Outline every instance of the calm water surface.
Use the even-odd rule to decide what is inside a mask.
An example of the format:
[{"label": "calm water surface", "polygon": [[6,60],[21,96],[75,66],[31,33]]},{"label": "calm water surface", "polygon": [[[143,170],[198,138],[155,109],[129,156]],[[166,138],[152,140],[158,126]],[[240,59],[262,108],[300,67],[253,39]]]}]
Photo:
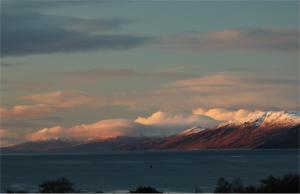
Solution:
[{"label": "calm water surface", "polygon": [[140,185],[150,185],[165,191],[190,192],[194,192],[196,185],[203,191],[213,191],[217,178],[221,176],[225,177],[229,179],[239,177],[247,184],[249,183],[256,184],[260,179],[270,175],[282,175],[288,173],[295,173],[299,172],[299,150],[212,150],[208,151],[165,151],[92,154],[84,154],[72,155],[68,154],[52,155],[41,154],[27,155],[18,154],[16,155],[1,155],[1,191],[4,192],[8,187],[15,186],[21,187],[28,191],[37,191],[37,185],[45,180],[52,179],[64,176],[69,178],[75,183],[76,187],[84,191],[95,191],[100,190],[108,192],[132,189]]}]

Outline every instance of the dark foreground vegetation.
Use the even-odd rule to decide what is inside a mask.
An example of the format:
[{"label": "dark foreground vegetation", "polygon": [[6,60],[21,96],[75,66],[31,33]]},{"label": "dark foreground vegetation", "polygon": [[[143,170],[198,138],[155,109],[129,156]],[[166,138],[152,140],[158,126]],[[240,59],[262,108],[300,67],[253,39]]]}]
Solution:
[{"label": "dark foreground vegetation", "polygon": [[251,185],[245,186],[242,184],[242,180],[240,179],[236,179],[231,182],[223,178],[222,177],[218,179],[217,183],[217,187],[215,189],[215,193],[298,193],[300,192],[299,181],[299,175],[293,174],[289,174],[282,177],[276,177],[270,176],[262,180],[261,181],[260,185],[256,186]]},{"label": "dark foreground vegetation", "polygon": [[159,191],[155,188],[148,186],[143,187],[142,185],[142,187],[138,187],[134,190],[130,191],[130,193],[161,193],[163,192]]},{"label": "dark foreground vegetation", "polygon": [[[270,176],[264,179],[262,179],[259,185],[248,185],[244,186],[241,179],[235,179],[232,181],[227,180],[222,177],[217,180],[217,184],[214,191],[216,193],[300,193],[300,183],[299,174],[290,174],[280,177]],[[82,191],[75,188],[74,184],[68,179],[63,177],[55,180],[49,180],[44,182],[39,185],[38,190],[39,193],[81,193]],[[163,193],[163,191],[160,191],[153,187],[149,186],[141,186],[129,191],[129,193]],[[9,189],[6,193],[26,193],[26,191],[21,189]],[[201,189],[196,188],[195,192],[199,192]],[[96,191],[96,193],[100,193],[103,191]]]}]

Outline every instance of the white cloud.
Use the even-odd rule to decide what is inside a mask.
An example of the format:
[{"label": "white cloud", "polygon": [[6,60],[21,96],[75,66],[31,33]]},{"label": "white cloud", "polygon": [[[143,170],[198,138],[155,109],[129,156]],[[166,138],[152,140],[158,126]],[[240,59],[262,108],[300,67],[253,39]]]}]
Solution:
[{"label": "white cloud", "polygon": [[147,117],[138,117],[135,121],[135,122],[146,125],[150,125],[165,126],[169,125],[170,126],[177,126],[196,125],[206,126],[205,127],[211,126],[216,124],[216,121],[206,116],[187,114],[174,114],[166,112],[160,111],[153,113],[151,116]]},{"label": "white cloud", "polygon": [[214,108],[208,109],[198,108],[194,110],[193,113],[197,115],[204,115],[220,121],[240,120],[243,120],[253,114],[255,114],[263,111],[251,111],[243,109],[235,110],[230,110],[222,108]]}]

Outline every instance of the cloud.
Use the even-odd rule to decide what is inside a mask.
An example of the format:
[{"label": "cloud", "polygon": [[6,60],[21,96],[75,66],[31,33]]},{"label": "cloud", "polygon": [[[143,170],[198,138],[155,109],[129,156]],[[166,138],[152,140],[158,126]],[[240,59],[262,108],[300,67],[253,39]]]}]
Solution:
[{"label": "cloud", "polygon": [[48,106],[44,104],[37,104],[33,105],[16,105],[9,109],[10,108],[0,108],[0,115],[2,119],[24,119],[40,117],[46,114],[48,114],[52,112],[53,110],[53,108]]},{"label": "cloud", "polygon": [[102,120],[94,123],[77,125],[73,127],[69,128],[64,128],[60,126],[57,126],[49,128],[44,128],[32,133],[28,134],[25,138],[32,141],[52,139],[55,138],[67,138],[80,140],[97,139],[103,139],[112,138],[120,136],[137,136],[142,135],[141,133],[144,129],[142,125],[129,120],[123,119],[111,119],[107,120]]},{"label": "cloud", "polygon": [[29,100],[35,103],[30,105],[16,105],[10,108],[6,108],[0,107],[0,114],[1,118],[8,120],[23,120],[30,119],[43,118],[47,115],[54,112],[59,109],[63,109],[76,107],[88,104],[93,104],[96,100],[96,98],[93,98],[81,92],[63,91],[65,92],[59,91],[55,91],[57,92],[53,92],[42,94],[37,94],[29,96],[19,97],[23,99]]},{"label": "cloud", "polygon": [[0,147],[4,147],[8,146],[13,145],[13,141],[14,143],[17,139],[18,141],[18,139],[16,134],[12,132],[7,130],[8,129],[0,128]]},{"label": "cloud", "polygon": [[221,108],[211,108],[209,109],[197,108],[191,114],[174,113],[159,111],[155,112],[147,117],[138,117],[134,120],[126,119],[110,119],[102,120],[92,123],[76,125],[68,128],[57,125],[52,127],[44,128],[34,131],[23,136],[23,140],[36,141],[60,138],[64,138],[76,140],[106,139],[124,136],[138,137],[143,136],[167,136],[176,134],[186,129],[194,126],[198,126],[204,128],[210,128],[216,126],[221,123],[233,120],[244,121],[251,117],[263,114],[265,112],[258,110],[252,111],[244,109],[232,110]]},{"label": "cloud", "polygon": [[[43,104],[55,109],[69,108],[82,106],[89,107],[118,106],[124,106],[131,110],[166,110],[174,112],[179,111],[188,111],[197,107],[209,108],[210,107],[219,107],[233,109],[247,108],[254,109],[260,109],[264,110],[268,109],[277,110],[275,109],[298,110],[298,80],[288,79],[281,79],[241,76],[229,73],[217,73],[204,76],[195,77],[190,79],[182,79],[168,83],[157,89],[151,91],[121,92],[120,91],[107,95],[96,95],[90,96],[83,92],[65,91],[58,91],[27,96],[20,98],[28,100],[36,104]],[[94,75],[106,72],[108,76],[136,76],[134,72],[128,71],[99,71]],[[93,72],[87,72],[86,78],[92,77]]]},{"label": "cloud", "polygon": [[198,108],[193,111],[193,114],[198,115],[204,115],[212,118],[216,120],[222,121],[239,120],[243,120],[253,114],[255,114],[263,111],[251,111],[243,109],[235,110],[230,110],[222,108],[214,108],[208,109]]},{"label": "cloud", "polygon": [[6,135],[7,133],[8,132],[4,129],[0,128],[0,137],[2,137]]},{"label": "cloud", "polygon": [[167,126],[181,126],[179,127],[186,126],[194,126],[192,125],[200,126],[198,125],[209,127],[207,126],[212,126],[216,124],[216,121],[208,117],[204,116],[195,115],[187,114],[174,114],[166,112],[160,111],[153,113],[151,116],[147,117],[138,117],[135,121],[135,122],[146,125]]},{"label": "cloud", "polygon": [[26,96],[22,97],[22,99],[32,100],[30,101],[37,103],[45,104],[52,107],[63,108],[69,108],[82,105],[87,103],[91,101],[91,97],[90,97],[84,93],[80,92],[64,91],[65,92],[60,91],[56,91],[56,92],[47,93],[43,94],[34,94],[36,95]]},{"label": "cloud", "polygon": [[219,122],[206,116],[199,115],[195,115],[173,114],[159,111],[154,113],[148,117],[139,117],[135,120],[121,119],[113,119],[101,120],[94,123],[77,125],[70,128],[66,128],[59,126],[48,128],[44,128],[26,135],[25,139],[33,141],[50,139],[57,138],[68,138],[81,140],[96,139],[103,139],[112,138],[120,136],[162,136],[175,134],[184,129],[195,125],[205,127],[209,127],[217,125]]},{"label": "cloud", "polygon": [[53,121],[55,120],[60,121],[64,118],[58,117],[54,117],[50,115],[56,112],[68,109],[80,107],[91,108],[97,108],[107,106],[124,106],[128,107],[132,106],[132,102],[125,98],[124,99],[122,94],[104,95],[98,95],[90,96],[83,92],[69,91],[54,91],[54,92],[35,94],[32,95],[19,97],[19,99],[30,101],[33,104],[19,104],[9,107],[0,107],[0,115],[3,120],[1,121],[7,126],[18,126],[18,128],[23,125],[32,126],[32,124],[28,123],[29,119],[35,122],[40,120],[45,122],[46,121]]},{"label": "cloud", "polygon": [[212,31],[207,33],[201,32],[195,32],[182,34],[178,35],[174,35],[163,37],[161,39],[162,48],[183,50],[195,52],[223,51],[228,51],[232,50],[237,51],[254,51],[258,52],[265,51],[271,51],[299,53],[299,46],[298,42],[299,36],[299,29],[291,28],[243,28],[241,29],[228,29],[217,31]]},{"label": "cloud", "polygon": [[31,90],[48,88],[48,89],[53,87],[54,86],[49,83],[41,81],[37,82],[38,81],[24,81],[26,80],[20,81],[4,79],[1,79],[0,82],[1,82],[1,86],[0,90],[3,91],[26,91]]},{"label": "cloud", "polygon": [[103,95],[94,95],[92,96],[87,94],[83,92],[69,91],[56,91],[54,92],[44,93],[27,96],[20,97],[20,99],[28,100],[34,103],[43,104],[54,109],[63,109],[77,107],[93,107],[114,106],[131,106],[131,102],[125,99],[123,99],[123,95],[121,94]]},{"label": "cloud", "polygon": [[63,136],[64,136],[65,133],[63,128],[60,126],[56,126],[54,127],[48,128],[44,128],[37,131],[38,132],[31,133],[27,135],[26,134],[26,139],[30,140],[31,141],[35,141],[39,140],[41,141],[49,139],[57,138]]},{"label": "cloud", "polygon": [[84,70],[80,70],[64,72],[60,74],[63,77],[64,81],[79,82],[91,81],[92,82],[97,82],[100,80],[115,78],[134,78],[138,77],[143,78],[149,78],[170,79],[174,79],[190,77],[191,75],[185,73],[171,72],[142,72],[131,69],[117,68],[96,68],[98,69]]},{"label": "cloud", "polygon": [[[107,95],[99,95],[91,96],[81,92],[67,91],[58,91],[27,96],[20,99],[31,101],[32,105],[17,105],[10,107],[5,107],[0,109],[0,113],[1,117],[6,124],[4,127],[13,127],[21,121],[26,122],[30,121],[34,128],[43,128],[42,122],[39,123],[36,119],[48,117],[57,111],[61,111],[75,107],[96,108],[107,106],[113,107],[118,106],[126,107],[128,111],[138,111],[161,110],[147,117],[141,116],[132,122],[139,127],[143,134],[150,132],[153,134],[170,134],[183,129],[192,125],[201,125],[209,126],[210,120],[206,117],[211,117],[216,120],[225,120],[247,114],[247,109],[251,110],[255,109],[260,110],[299,110],[298,80],[286,79],[279,79],[242,76],[226,73],[218,73],[209,75],[174,81],[163,86],[156,90],[125,93],[120,92]],[[196,107],[202,107],[202,114],[198,113],[193,115],[177,113],[178,112],[188,112]],[[208,110],[212,107],[219,107],[230,110],[243,109],[235,113],[222,110]],[[50,126],[59,124],[61,121],[57,123],[51,122]],[[151,126],[151,130],[145,130],[150,128]]]},{"label": "cloud", "polygon": [[5,147],[10,145],[10,143],[6,140],[7,132],[5,129],[0,128],[0,147]]},{"label": "cloud", "polygon": [[203,107],[209,107],[213,106],[217,107],[234,108],[251,108],[266,109],[274,108],[295,110],[298,109],[298,80],[264,78],[241,76],[235,74],[223,73],[214,74],[190,79],[180,80],[170,84],[165,89],[162,94],[170,93],[174,96],[178,95],[181,96],[185,95],[189,97],[189,101],[195,105],[197,103]]},{"label": "cloud", "polygon": [[125,93],[111,97],[113,98],[115,103],[118,102],[128,106],[132,110],[166,110],[174,112],[179,111],[183,112],[188,111],[197,107],[209,108],[212,107],[219,107],[233,109],[247,109],[276,110],[280,109],[291,110],[298,110],[299,106],[298,100],[299,96],[298,80],[290,79],[277,79],[265,77],[264,78],[238,75],[224,72],[195,77],[194,78],[177,80],[166,84],[155,90],[149,91]]},{"label": "cloud", "polygon": [[119,78],[123,77],[127,78],[141,76],[140,73],[134,70],[130,69],[107,69],[109,68],[103,69],[82,70],[79,70],[64,72],[59,75],[60,76],[61,76],[64,82],[73,82],[78,83],[87,82],[92,83],[90,82],[99,83],[100,80],[104,80],[114,78]]},{"label": "cloud", "polygon": [[[144,45],[154,40],[150,37],[140,36],[139,35],[119,33],[107,33],[107,31],[115,30],[119,30],[131,23],[127,19],[121,18],[104,19],[86,18],[81,18],[52,15],[46,15],[44,10],[52,7],[51,4],[47,3],[43,6],[38,6],[38,9],[26,5],[26,3],[18,1],[7,2],[7,1],[3,4],[1,18],[2,26],[1,31],[2,47],[1,52],[3,56],[18,56],[34,54],[83,51],[98,50],[120,50],[129,49]],[[31,5],[36,2],[30,0],[29,4]],[[43,28],[36,27],[38,26],[43,26]],[[21,8],[23,4],[25,7]]]},{"label": "cloud", "polygon": [[28,65],[31,63],[25,63],[17,62],[5,61],[1,60],[0,63],[0,68],[3,67],[4,68],[17,67],[21,65]]},{"label": "cloud", "polygon": [[0,63],[0,67],[9,67],[16,66],[14,65],[16,64],[12,63],[1,61]]}]

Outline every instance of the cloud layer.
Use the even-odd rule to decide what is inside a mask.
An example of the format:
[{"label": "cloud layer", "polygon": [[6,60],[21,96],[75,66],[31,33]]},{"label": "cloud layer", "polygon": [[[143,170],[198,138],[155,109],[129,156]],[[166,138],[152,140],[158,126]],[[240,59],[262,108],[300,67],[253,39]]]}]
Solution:
[{"label": "cloud layer", "polygon": [[196,52],[223,51],[228,51],[232,50],[239,51],[274,51],[299,53],[299,46],[298,42],[299,36],[299,29],[293,28],[248,28],[244,28],[242,29],[228,29],[217,31],[212,31],[207,33],[199,32],[194,32],[182,34],[163,37],[161,40],[162,47],[169,49],[175,49]]},{"label": "cloud layer", "polygon": [[3,147],[15,145],[16,143],[21,142],[25,140],[24,136],[23,136],[19,134],[14,131],[9,130],[5,128],[0,127],[0,147]]},{"label": "cloud layer", "polygon": [[186,111],[199,106],[206,108],[213,107],[220,107],[232,109],[246,108],[247,109],[273,109],[297,110],[299,108],[298,99],[298,80],[288,79],[278,79],[242,76],[230,73],[218,73],[196,77],[188,79],[183,79],[172,82],[165,85],[156,90],[140,93],[128,93],[118,97],[118,100],[128,104],[133,109],[140,109],[144,110],[152,108],[153,109],[160,109],[172,111]]},{"label": "cloud layer", "polygon": [[154,113],[148,117],[139,117],[135,120],[121,119],[113,119],[101,120],[94,123],[77,125],[69,128],[65,128],[61,126],[56,126],[48,128],[44,128],[34,132],[26,135],[26,139],[31,141],[44,140],[55,138],[68,138],[80,140],[97,139],[103,139],[112,138],[120,136],[162,136],[175,134],[184,129],[194,125],[204,127],[209,127],[217,125],[219,122],[215,120],[204,115],[178,114],[180,113],[175,114],[159,111]]},{"label": "cloud layer", "polygon": [[[69,17],[65,16],[48,15],[44,14],[46,9],[51,8],[54,4],[50,2],[46,3],[43,5],[35,1],[28,1],[28,4],[17,1],[5,1],[2,6],[1,20],[2,24],[1,32],[2,46],[1,53],[4,56],[16,56],[34,54],[68,52],[98,50],[121,50],[134,48],[148,43],[152,41],[152,37],[141,36],[133,34],[115,33],[108,33],[107,31],[119,30],[130,23],[129,20],[122,18],[104,19],[84,18]],[[43,26],[42,28],[38,26]]]},{"label": "cloud layer", "polygon": [[[244,120],[244,119],[249,117],[251,114],[255,114],[258,112],[256,111],[251,111],[243,109],[235,110],[229,110],[222,108],[214,108],[208,109],[198,108],[193,111],[193,114],[198,115],[204,115],[217,120],[222,121],[240,120]],[[260,110],[259,112],[261,112]]]},{"label": "cloud layer", "polygon": [[[30,1],[22,2],[21,1],[4,1],[2,5],[3,9],[1,16],[2,22],[1,37],[3,46],[1,52],[3,56],[18,56],[36,54],[82,52],[97,50],[124,50],[139,47],[150,44],[154,44],[165,49],[197,52],[226,51],[232,50],[237,51],[269,51],[290,52],[297,53],[299,49],[298,39],[299,35],[299,29],[293,28],[250,28],[226,29],[208,32],[194,32],[169,35],[160,35],[153,37],[132,33],[124,33],[123,29],[134,22],[125,18],[95,18],[54,15],[46,14],[49,9],[59,6],[72,6],[81,3],[76,1],[71,3],[67,1],[57,2],[48,1],[41,3],[37,1]],[[92,2],[96,5],[101,4],[98,2]],[[43,26],[42,28],[37,26]]]},{"label": "cloud layer", "polygon": [[80,92],[64,91],[65,92],[60,91],[56,91],[56,92],[47,93],[43,94],[37,94],[29,96],[22,97],[22,99],[26,99],[31,101],[37,103],[45,104],[49,106],[63,108],[68,108],[77,106],[82,105],[89,102],[92,98],[90,97],[84,93]]},{"label": "cloud layer", "polygon": [[4,122],[7,120],[19,120],[19,119],[23,120],[35,118],[40,118],[45,116],[58,110],[59,109],[63,109],[77,107],[86,104],[92,103],[94,99],[85,94],[81,92],[63,91],[65,92],[59,91],[55,91],[57,92],[53,92],[41,94],[36,94],[34,95],[21,97],[21,99],[29,100],[35,104],[24,105],[24,104],[20,105],[16,105],[10,108],[6,108],[0,107],[0,115]]},{"label": "cloud layer", "polygon": [[[29,101],[33,104],[27,104],[21,103],[11,107],[2,107],[0,110],[1,117],[5,119],[4,121],[15,119],[22,120],[44,117],[57,111],[63,109],[68,109],[76,107],[97,108],[108,106],[121,106],[127,108],[128,111],[153,110],[167,110],[172,112],[177,111],[188,111],[197,107],[209,108],[213,106],[234,109],[244,108],[249,109],[276,110],[280,109],[291,110],[298,110],[298,81],[286,79],[274,79],[240,76],[234,74],[224,73],[218,73],[210,75],[196,77],[189,79],[183,79],[171,82],[157,89],[151,91],[135,92],[122,92],[103,95],[98,95],[90,96],[83,92],[65,91],[58,91],[47,93],[35,94],[28,96],[21,97],[20,99]],[[140,118],[137,120],[143,124],[151,123],[154,124],[156,120],[160,119],[171,123],[172,120],[181,119],[168,114],[158,113],[147,118]],[[190,122],[199,119],[194,116],[189,118]],[[240,114],[247,114],[241,111]]]},{"label": "cloud layer", "polygon": [[154,113],[148,117],[139,117],[134,121],[136,122],[145,125],[169,126],[187,126],[198,125],[200,124],[207,127],[212,126],[216,124],[216,121],[208,117],[196,115],[186,114],[174,114],[166,112],[160,111]]},{"label": "cloud layer", "polygon": [[22,119],[26,119],[40,117],[53,111],[53,108],[48,106],[44,104],[36,104],[32,105],[18,105],[14,106],[11,108],[0,108],[0,115],[1,119]]}]

